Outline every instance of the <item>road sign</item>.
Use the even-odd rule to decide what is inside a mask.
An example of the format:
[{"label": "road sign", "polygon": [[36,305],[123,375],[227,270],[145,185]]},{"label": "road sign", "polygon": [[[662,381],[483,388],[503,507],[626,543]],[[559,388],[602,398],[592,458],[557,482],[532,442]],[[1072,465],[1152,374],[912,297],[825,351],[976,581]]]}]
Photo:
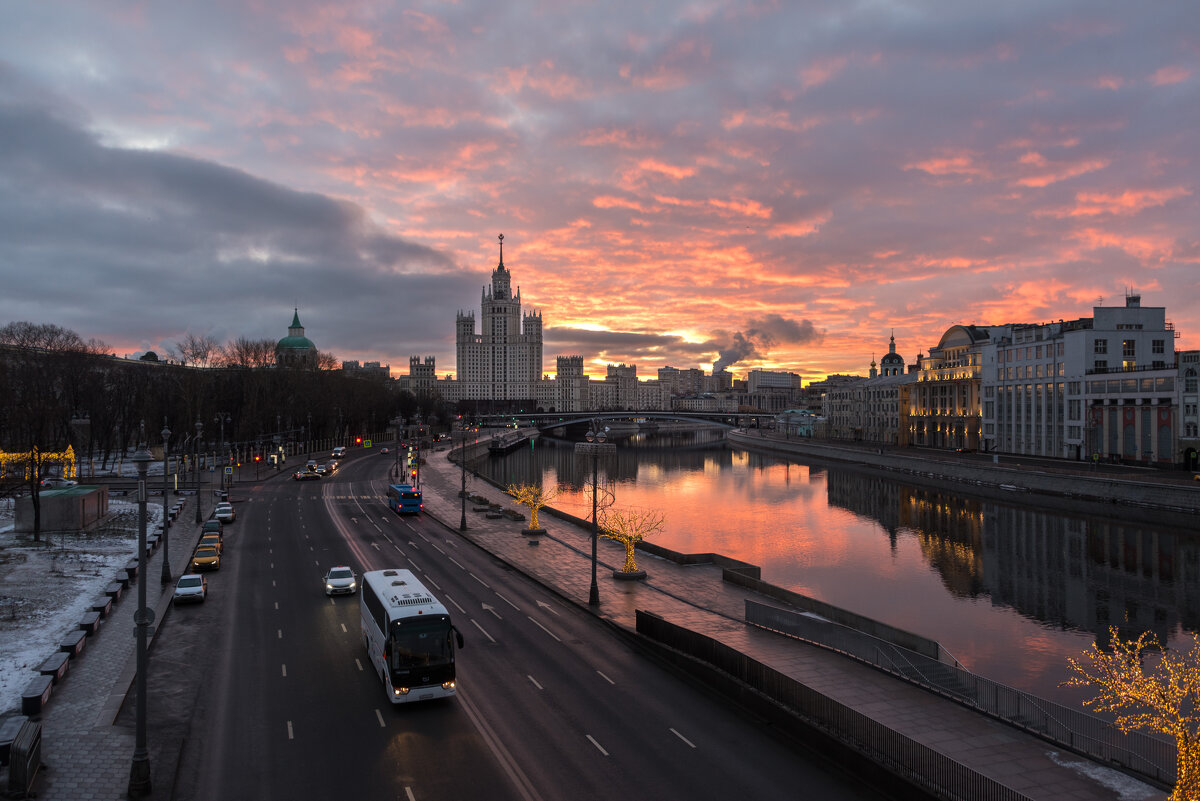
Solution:
[{"label": "road sign", "polygon": [[231,466],[225,466],[223,469],[225,475],[232,475],[233,473],[234,468]]},{"label": "road sign", "polygon": [[366,441],[365,439],[364,447],[368,448],[372,447],[372,440],[368,439]]}]

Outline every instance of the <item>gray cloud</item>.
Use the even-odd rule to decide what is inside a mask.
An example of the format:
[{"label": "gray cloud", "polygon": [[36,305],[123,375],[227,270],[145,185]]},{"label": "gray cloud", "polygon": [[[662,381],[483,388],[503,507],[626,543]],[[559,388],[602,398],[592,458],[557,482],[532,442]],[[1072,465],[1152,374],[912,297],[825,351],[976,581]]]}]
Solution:
[{"label": "gray cloud", "polygon": [[769,314],[760,320],[747,324],[745,331],[733,332],[730,344],[720,349],[718,358],[712,367],[714,373],[746,359],[761,359],[766,357],[774,347],[781,345],[805,345],[820,342],[822,335],[809,320],[797,321],[775,314]]}]

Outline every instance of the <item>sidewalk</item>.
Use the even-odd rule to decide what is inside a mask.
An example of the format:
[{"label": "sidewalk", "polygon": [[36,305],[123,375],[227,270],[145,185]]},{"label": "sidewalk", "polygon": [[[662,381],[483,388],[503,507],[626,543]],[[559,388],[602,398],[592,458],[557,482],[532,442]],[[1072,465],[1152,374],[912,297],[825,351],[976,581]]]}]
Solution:
[{"label": "sidewalk", "polygon": [[[710,565],[681,565],[640,552],[637,565],[648,573],[644,581],[613,580],[612,571],[623,566],[623,546],[602,538],[598,550],[599,616],[629,631],[636,631],[636,610],[649,611],[673,623],[711,637],[798,680],[813,689],[905,735],[1030,798],[1049,801],[1129,801],[1166,798],[1166,792],[1126,775],[1060,749],[1052,744],[832,651],[743,624],[746,598],[777,606],[781,603],[722,581],[721,568]],[[527,523],[503,519],[488,519],[466,500],[467,531],[461,534],[579,606],[587,609],[591,580],[590,532],[546,514],[539,514],[539,525],[547,531],[536,546],[521,531]],[[421,472],[425,512],[457,531],[462,517],[460,471],[443,450],[431,453]],[[515,501],[493,486],[468,474],[467,491],[514,509]]]},{"label": "sidewalk", "polygon": [[[137,608],[137,582],[146,582],[147,606],[155,611],[155,621],[150,630],[151,642],[170,605],[175,583],[161,585],[162,560],[166,549],[159,546],[147,560],[145,575],[139,575],[117,602],[97,633],[88,638],[86,649],[74,661],[71,672],[56,690],[41,715],[43,767],[34,786],[37,798],[49,801],[109,801],[126,798],[136,736],[132,727],[114,725],[128,694],[130,704],[135,703],[136,649],[134,614]],[[183,573],[198,535],[194,519],[196,497],[190,497],[180,517],[167,534],[173,580]],[[157,762],[153,749],[150,754],[152,770]],[[152,797],[167,798],[167,794],[156,791]]]}]

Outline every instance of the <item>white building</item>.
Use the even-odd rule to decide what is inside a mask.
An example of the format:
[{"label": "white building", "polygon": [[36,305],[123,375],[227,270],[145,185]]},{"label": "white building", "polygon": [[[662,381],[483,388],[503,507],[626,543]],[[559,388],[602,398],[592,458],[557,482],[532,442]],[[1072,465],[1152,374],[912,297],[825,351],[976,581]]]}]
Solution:
[{"label": "white building", "polygon": [[458,312],[456,324],[457,370],[457,390],[455,399],[462,401],[488,401],[507,408],[523,403],[533,407],[538,395],[537,385],[542,374],[543,336],[541,312],[522,313],[519,287],[514,297],[511,288],[511,277],[503,262],[503,235],[500,235],[500,260],[493,272],[490,288],[484,288],[481,297],[480,331],[476,331],[474,312]]},{"label": "white building", "polygon": [[991,340],[982,350],[982,438],[984,450],[1066,458],[1171,463],[1180,456],[1175,453],[1179,427],[1173,326],[1166,320],[1164,307],[1142,307],[1138,295],[1129,295],[1123,307],[1095,307],[1091,318],[1042,324],[1016,325],[993,329]]}]

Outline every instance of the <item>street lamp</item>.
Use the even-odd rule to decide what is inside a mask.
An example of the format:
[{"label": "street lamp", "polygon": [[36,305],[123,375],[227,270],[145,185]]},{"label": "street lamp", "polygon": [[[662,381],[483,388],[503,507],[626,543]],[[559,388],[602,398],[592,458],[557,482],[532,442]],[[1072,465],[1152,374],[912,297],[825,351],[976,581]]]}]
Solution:
[{"label": "street lamp", "polygon": [[195,521],[196,525],[202,523],[200,481],[201,476],[199,471],[198,452],[199,443],[203,429],[203,425],[198,416],[195,424],[196,434],[193,449],[193,469],[196,486],[196,500]]},{"label": "street lamp", "polygon": [[589,605],[594,607],[599,605],[599,599],[597,579],[598,515],[598,462],[601,457],[611,456],[615,451],[615,445],[606,441],[609,429],[607,426],[601,427],[599,419],[594,419],[585,435],[587,442],[575,444],[575,453],[591,457],[592,471],[592,526],[591,549],[591,583],[589,595]]},{"label": "street lamp", "polygon": [[168,498],[169,494],[168,485],[168,443],[171,432],[164,418],[164,427],[161,432],[163,443],[163,506],[162,539],[163,557],[161,575],[161,585],[167,585],[173,580],[169,563],[169,535]]},{"label": "street lamp", "polygon": [[[138,580],[138,608],[134,617],[136,637],[136,715],[135,748],[132,760],[127,795],[132,798],[147,797],[151,791],[151,774],[147,744],[147,711],[146,707],[147,689],[147,630],[153,622],[154,612],[146,607],[146,579]],[[139,445],[139,449],[130,459],[136,466],[138,477],[138,548],[139,576],[146,576],[147,526],[147,496],[146,479],[148,467],[153,458],[142,441]]]},{"label": "street lamp", "polygon": [[461,508],[460,531],[466,531],[468,527],[467,524],[465,511],[467,494],[466,489],[466,472],[465,468],[466,452],[465,447],[467,426],[465,416],[461,425],[461,434],[460,461],[461,483],[460,494]]}]

